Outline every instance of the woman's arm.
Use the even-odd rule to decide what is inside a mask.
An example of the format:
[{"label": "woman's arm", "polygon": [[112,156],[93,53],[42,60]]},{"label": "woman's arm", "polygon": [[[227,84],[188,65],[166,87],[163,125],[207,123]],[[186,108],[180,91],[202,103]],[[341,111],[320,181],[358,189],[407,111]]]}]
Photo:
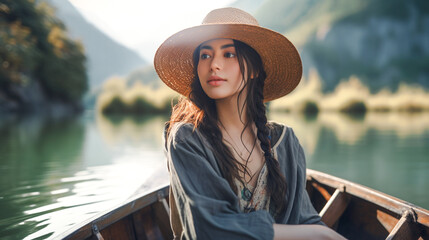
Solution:
[{"label": "woman's arm", "polygon": [[321,219],[318,213],[313,206],[306,190],[306,161],[303,149],[292,128],[285,128],[285,136],[282,143],[277,149],[277,154],[280,165],[288,185],[287,204],[286,214],[283,220],[277,223],[294,225],[309,224],[325,225],[321,222]]},{"label": "woman's arm", "polygon": [[342,236],[324,225],[318,213],[314,208],[308,195],[305,187],[306,185],[306,164],[305,155],[302,147],[292,129],[288,128],[286,131],[287,136],[284,147],[279,147],[278,152],[279,160],[283,166],[283,170],[288,182],[290,192],[289,197],[289,203],[291,210],[291,215],[289,215],[287,220],[281,221],[287,224],[273,224],[274,234],[274,239],[282,240],[283,239],[340,239],[344,239]]},{"label": "woman's arm", "polygon": [[327,227],[320,225],[295,225],[273,224],[274,232],[274,240],[300,240],[309,239],[332,240],[336,239],[343,240],[346,239],[331,229]]}]

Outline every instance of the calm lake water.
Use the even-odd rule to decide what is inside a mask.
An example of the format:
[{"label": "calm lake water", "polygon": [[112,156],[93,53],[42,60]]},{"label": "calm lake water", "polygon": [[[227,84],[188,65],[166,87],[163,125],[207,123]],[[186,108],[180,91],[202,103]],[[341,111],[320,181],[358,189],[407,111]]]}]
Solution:
[{"label": "calm lake water", "polygon": [[[88,112],[73,119],[57,120],[35,117],[17,118],[19,117],[0,118],[0,239],[45,239],[65,231],[73,225],[86,219],[125,200],[142,186],[153,187],[168,182],[161,135],[166,117],[138,118],[108,118]],[[370,113],[356,118],[336,113],[322,113],[314,117],[281,113],[271,113],[268,118],[292,126],[307,154],[307,167],[318,170],[368,186],[425,208],[429,208],[429,113],[404,114],[394,113]]]}]

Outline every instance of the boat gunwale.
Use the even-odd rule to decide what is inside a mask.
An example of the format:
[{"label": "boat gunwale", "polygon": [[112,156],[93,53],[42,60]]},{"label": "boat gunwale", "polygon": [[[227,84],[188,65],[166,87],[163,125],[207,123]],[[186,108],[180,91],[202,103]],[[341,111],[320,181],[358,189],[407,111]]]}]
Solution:
[{"label": "boat gunwale", "polygon": [[392,196],[362,185],[337,177],[315,170],[307,169],[307,181],[320,183],[324,185],[328,186],[334,189],[344,189],[345,193],[355,197],[357,197],[366,201],[374,204],[379,207],[383,208],[396,214],[401,217],[406,210],[416,213],[416,222],[429,228],[429,211],[423,208]]},{"label": "boat gunwale", "polygon": [[[153,188],[135,195],[113,207],[103,211],[91,217],[80,223],[77,223],[69,229],[63,232],[58,235],[54,235],[51,239],[53,240],[66,239],[85,239],[90,237],[93,233],[92,229],[95,224],[100,231],[107,226],[111,225],[129,215],[156,202],[169,195],[169,184],[163,184],[163,185]],[[116,216],[114,215],[119,213],[122,213]]]},{"label": "boat gunwale", "polygon": [[[313,182],[319,184],[324,185],[333,189],[338,189],[351,196],[373,204],[378,208],[382,210],[387,210],[401,217],[405,211],[410,211],[415,213],[416,217],[415,222],[429,228],[429,211],[413,204],[373,189],[335,176],[311,169],[307,169],[306,178],[309,183]],[[164,184],[160,186],[143,192],[132,197],[113,208],[108,209],[80,223],[75,224],[73,227],[53,237],[52,239],[84,239],[89,238],[93,233],[92,228],[95,224],[101,230],[131,214],[160,200],[169,196],[169,184]]]}]

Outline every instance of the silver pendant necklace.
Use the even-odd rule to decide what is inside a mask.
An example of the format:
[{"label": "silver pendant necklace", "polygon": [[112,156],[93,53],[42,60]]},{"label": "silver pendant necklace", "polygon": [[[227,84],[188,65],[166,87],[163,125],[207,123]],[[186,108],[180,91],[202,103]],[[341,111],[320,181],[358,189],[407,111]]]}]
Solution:
[{"label": "silver pendant necklace", "polygon": [[[249,203],[253,196],[253,191],[252,191],[246,186],[250,183],[257,172],[253,174],[249,174],[249,178],[250,177],[249,181],[246,181],[245,177],[247,172],[245,169],[243,172],[243,178],[244,182],[243,183],[243,187],[241,190],[241,198]],[[247,168],[248,163],[251,156],[256,145],[256,140],[257,140],[256,136],[252,147],[250,151],[246,148],[246,149],[249,153],[249,155],[247,159],[243,158],[243,153],[238,151],[234,146],[235,145],[238,149],[238,147],[232,137],[221,122],[219,121],[220,124],[227,134],[231,140],[233,144],[230,144],[232,148],[237,154],[245,163],[245,167]],[[225,139],[225,141],[229,143],[230,142]]]}]

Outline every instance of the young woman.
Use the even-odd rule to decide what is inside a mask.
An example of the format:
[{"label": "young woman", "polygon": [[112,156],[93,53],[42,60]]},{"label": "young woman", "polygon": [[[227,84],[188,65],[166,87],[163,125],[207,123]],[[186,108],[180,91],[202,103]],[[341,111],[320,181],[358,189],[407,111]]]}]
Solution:
[{"label": "young woman", "polygon": [[166,152],[170,174],[171,190],[170,198],[171,222],[175,238],[186,239],[343,239],[340,235],[323,225],[318,214],[314,209],[305,190],[306,167],[304,153],[292,129],[280,124],[267,122],[265,102],[284,96],[294,89],[300,81],[302,70],[299,54],[293,45],[281,34],[259,26],[256,20],[246,12],[233,8],[224,8],[211,11],[200,26],[186,29],[171,36],[159,47],[154,60],[156,71],[164,83],[184,96],[174,108],[165,133]]}]

